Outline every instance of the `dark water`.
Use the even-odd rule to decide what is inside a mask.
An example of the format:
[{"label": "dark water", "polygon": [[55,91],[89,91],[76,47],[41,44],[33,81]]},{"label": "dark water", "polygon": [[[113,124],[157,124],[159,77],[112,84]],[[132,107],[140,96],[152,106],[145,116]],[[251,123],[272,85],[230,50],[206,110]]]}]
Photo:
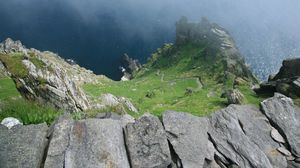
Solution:
[{"label": "dark water", "polygon": [[279,0],[244,0],[240,1],[226,0],[163,0],[142,1],[138,0],[4,0],[0,0],[0,41],[8,37],[20,40],[28,47],[32,47],[41,50],[49,50],[57,53],[65,58],[72,58],[80,65],[92,70],[98,74],[104,74],[116,80],[122,77],[119,68],[123,54],[127,53],[130,57],[138,58],[141,62],[145,62],[152,52],[164,43],[174,41],[175,22],[183,15],[187,16],[197,22],[203,15],[226,28],[233,36],[240,50],[255,73],[261,78],[265,79],[268,74],[277,72],[284,58],[300,55],[300,1],[296,0],[285,1]]}]

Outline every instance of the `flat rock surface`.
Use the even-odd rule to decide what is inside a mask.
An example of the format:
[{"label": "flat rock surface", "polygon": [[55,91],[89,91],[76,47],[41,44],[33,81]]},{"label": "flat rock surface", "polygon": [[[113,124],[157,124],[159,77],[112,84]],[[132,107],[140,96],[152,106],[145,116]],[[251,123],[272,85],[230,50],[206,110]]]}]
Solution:
[{"label": "flat rock surface", "polygon": [[162,124],[158,118],[149,114],[146,114],[139,119],[134,123],[130,123],[125,127],[126,142],[132,168],[164,168],[168,167],[171,163],[171,157],[166,134]]},{"label": "flat rock surface", "polygon": [[38,124],[40,125],[16,126],[9,130],[7,127],[0,125],[0,168],[16,168],[20,167],[25,168],[40,168],[41,166],[45,150],[47,143],[47,132],[48,128],[46,124]]},{"label": "flat rock surface", "polygon": [[108,119],[90,119],[82,121],[76,121],[62,120],[55,126],[52,139],[49,148],[48,156],[47,157],[45,167],[54,167],[77,168],[83,168],[81,167],[90,168],[98,167],[103,168],[129,168],[129,164],[124,141],[122,126],[120,121]]},{"label": "flat rock surface", "polygon": [[196,117],[190,114],[186,113],[182,113],[171,111],[169,111],[164,113],[162,117],[164,126],[167,133],[168,139],[173,147],[174,151],[178,156],[181,163],[183,167],[194,168],[203,167],[206,158],[208,153],[208,133],[207,135],[208,127],[208,119],[204,118]]}]

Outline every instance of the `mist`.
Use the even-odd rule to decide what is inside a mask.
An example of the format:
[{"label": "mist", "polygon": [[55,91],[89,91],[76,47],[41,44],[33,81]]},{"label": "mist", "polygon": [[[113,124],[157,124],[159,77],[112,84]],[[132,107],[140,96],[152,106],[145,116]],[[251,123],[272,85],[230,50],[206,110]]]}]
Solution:
[{"label": "mist", "polygon": [[217,23],[228,30],[234,38],[239,49],[252,69],[259,78],[266,79],[268,75],[277,72],[283,59],[291,57],[300,56],[300,0],[175,0],[154,0],[150,1],[140,0],[17,0],[3,1],[0,4],[0,40],[2,41],[8,37],[20,40],[27,46],[43,50],[49,50],[57,53],[62,57],[74,59],[78,64],[92,70],[98,74],[104,74],[114,79],[119,79],[121,75],[119,68],[122,56],[125,52],[130,56],[136,58],[145,63],[150,54],[164,43],[172,43],[175,39],[175,23],[182,16],[186,16],[192,21],[199,21],[202,17],[206,17],[212,22]]}]

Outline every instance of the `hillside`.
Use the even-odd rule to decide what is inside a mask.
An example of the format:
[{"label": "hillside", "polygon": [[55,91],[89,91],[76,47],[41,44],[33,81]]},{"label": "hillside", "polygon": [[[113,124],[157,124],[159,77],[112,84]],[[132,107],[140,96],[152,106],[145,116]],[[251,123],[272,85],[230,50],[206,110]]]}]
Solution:
[{"label": "hillside", "polygon": [[129,81],[106,81],[99,84],[87,84],[83,85],[84,90],[91,96],[98,96],[102,94],[109,93],[118,96],[129,97],[141,113],[148,112],[159,115],[166,110],[176,110],[189,112],[195,115],[202,116],[222,108],[228,105],[228,101],[225,96],[232,91],[238,90],[244,95],[243,104],[253,104],[258,105],[260,100],[250,88],[258,82],[245,64],[229,33],[218,25],[209,23],[205,18],[199,23],[188,23],[187,18],[182,18],[177,24],[176,44],[166,44],[153,53],[148,62],[140,69],[133,73],[133,79]]}]

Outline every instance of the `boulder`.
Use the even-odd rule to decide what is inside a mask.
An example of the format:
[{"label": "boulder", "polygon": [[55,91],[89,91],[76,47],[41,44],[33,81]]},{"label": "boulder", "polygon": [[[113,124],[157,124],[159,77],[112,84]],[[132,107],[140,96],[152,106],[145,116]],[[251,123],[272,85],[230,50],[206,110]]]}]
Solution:
[{"label": "boulder", "polygon": [[18,125],[22,125],[24,124],[17,119],[12,117],[8,117],[4,119],[1,121],[1,124],[5,126],[9,129],[10,129],[15,126]]},{"label": "boulder", "polygon": [[61,119],[54,127],[54,129],[49,147],[48,154],[45,164],[46,168],[58,167],[75,168],[88,167],[86,168],[99,167],[115,167],[130,168],[124,142],[122,126],[120,122],[116,120],[106,119],[91,119],[79,121],[73,121],[69,119]]},{"label": "boulder", "polygon": [[168,167],[171,163],[171,158],[166,133],[164,129],[162,124],[158,118],[149,114],[146,114],[140,118],[134,123],[130,123],[126,125],[125,132],[125,138],[129,155],[132,168],[164,168]]},{"label": "boulder", "polygon": [[[174,151],[178,157],[176,160],[180,160],[182,167],[193,168],[203,167],[206,157],[213,161],[214,153],[210,154],[209,150],[209,144],[207,131],[208,131],[208,118],[199,118],[187,113],[182,113],[171,111],[163,113],[162,118],[163,122],[167,135],[169,141]],[[213,150],[214,150],[213,144],[212,146]]]},{"label": "boulder", "polygon": [[38,124],[40,125],[35,125],[21,126],[21,125],[13,127],[12,129],[8,129],[7,127],[0,125],[0,144],[1,148],[0,153],[0,168],[11,168],[15,167],[30,168],[38,168],[42,167],[42,163],[45,150],[47,143],[47,132],[48,128],[46,124]]},{"label": "boulder", "polygon": [[294,106],[293,101],[289,98],[281,94],[277,93],[273,97],[266,100],[261,103],[262,110],[270,121],[286,139],[291,149],[291,152],[298,157],[300,157],[300,133],[299,129],[300,127],[300,123],[299,118],[298,118],[296,113],[299,113],[298,112]]},{"label": "boulder", "polygon": [[[268,127],[264,124],[265,120],[262,115],[257,116],[255,115],[260,113],[248,106],[242,106],[232,105],[220,111],[213,114],[210,118],[211,129],[209,129],[209,133],[210,137],[216,148],[222,155],[226,157],[229,162],[235,164],[240,167],[249,168],[254,167],[269,168],[273,167],[265,152],[270,152],[265,149],[272,149],[274,144],[276,146],[276,144],[269,135],[271,127],[266,131],[259,126]],[[270,139],[273,143],[268,142]],[[274,149],[276,152],[276,147]]]}]

